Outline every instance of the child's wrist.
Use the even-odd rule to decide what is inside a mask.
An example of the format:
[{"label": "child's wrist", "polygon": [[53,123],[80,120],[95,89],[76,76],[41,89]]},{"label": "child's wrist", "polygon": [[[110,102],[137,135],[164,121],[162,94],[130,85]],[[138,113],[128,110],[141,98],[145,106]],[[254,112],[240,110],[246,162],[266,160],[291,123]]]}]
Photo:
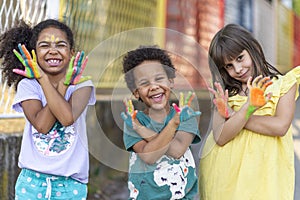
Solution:
[{"label": "child's wrist", "polygon": [[249,105],[247,109],[246,115],[246,119],[250,119],[248,118],[254,113],[257,108],[255,106],[251,105]]},{"label": "child's wrist", "polygon": [[169,122],[169,124],[173,126],[175,128],[177,128],[178,127],[180,123],[180,119],[176,120],[178,119],[172,118]]},{"label": "child's wrist", "polygon": [[225,120],[227,120],[232,117],[235,113],[235,111],[231,110],[233,111],[229,111],[228,114],[228,116],[226,118],[225,116]]},{"label": "child's wrist", "polygon": [[51,82],[50,81],[47,75],[45,73],[44,75],[40,76],[42,77],[36,78],[40,84],[47,82]]},{"label": "child's wrist", "polygon": [[133,129],[138,132],[142,130],[145,126],[136,124],[133,124]]}]

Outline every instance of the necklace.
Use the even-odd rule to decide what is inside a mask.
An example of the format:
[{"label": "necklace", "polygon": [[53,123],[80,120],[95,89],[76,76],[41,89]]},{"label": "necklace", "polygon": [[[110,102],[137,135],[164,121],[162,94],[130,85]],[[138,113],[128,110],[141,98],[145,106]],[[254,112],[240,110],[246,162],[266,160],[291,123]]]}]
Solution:
[{"label": "necklace", "polygon": [[242,91],[245,96],[248,96],[248,87],[246,87],[245,91],[242,87]]}]

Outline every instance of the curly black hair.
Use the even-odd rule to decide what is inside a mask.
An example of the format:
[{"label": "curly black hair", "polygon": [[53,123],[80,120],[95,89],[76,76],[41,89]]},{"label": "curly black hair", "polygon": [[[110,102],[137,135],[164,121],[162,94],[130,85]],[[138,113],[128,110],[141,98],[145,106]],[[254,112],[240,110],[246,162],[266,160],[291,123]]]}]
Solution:
[{"label": "curly black hair", "polygon": [[24,44],[30,53],[32,50],[36,50],[36,45],[39,35],[43,30],[47,28],[52,27],[59,29],[66,33],[67,38],[70,45],[70,49],[74,49],[74,38],[73,33],[69,27],[65,24],[56,20],[52,19],[48,19],[39,23],[35,26],[33,28],[22,20],[18,21],[15,26],[3,33],[0,37],[0,52],[1,64],[2,78],[2,82],[7,81],[7,84],[9,87],[14,86],[16,91],[19,81],[26,77],[17,74],[12,71],[16,68],[19,69],[24,70],[24,66],[22,64],[18,59],[13,52],[14,49],[18,50],[18,44]]},{"label": "curly black hair", "polygon": [[136,89],[133,72],[132,68],[133,69],[145,61],[157,61],[161,63],[164,68],[169,79],[171,79],[175,78],[175,69],[170,57],[166,51],[162,49],[161,49],[156,45],[152,45],[154,46],[139,46],[137,49],[130,51],[124,56],[123,61],[123,72],[125,75],[125,79],[127,86],[133,93],[135,89]]}]

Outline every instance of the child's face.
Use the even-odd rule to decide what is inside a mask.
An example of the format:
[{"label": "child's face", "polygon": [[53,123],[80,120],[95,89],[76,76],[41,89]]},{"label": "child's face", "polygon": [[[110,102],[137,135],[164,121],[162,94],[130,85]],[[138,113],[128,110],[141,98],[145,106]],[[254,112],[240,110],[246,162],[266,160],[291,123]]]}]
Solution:
[{"label": "child's face", "polygon": [[146,61],[135,67],[133,73],[135,81],[136,89],[134,93],[136,98],[141,98],[148,108],[153,108],[151,109],[159,110],[169,108],[169,104],[168,99],[169,101],[171,87],[173,86],[173,80],[169,79],[161,63],[157,61]]},{"label": "child's face", "polygon": [[238,55],[235,59],[228,61],[225,62],[225,68],[229,75],[233,78],[243,83],[247,83],[247,81],[252,74],[253,64],[252,60],[249,54],[246,50],[243,50],[240,55]]},{"label": "child's face", "polygon": [[67,39],[65,32],[56,28],[50,27],[43,30],[39,35],[38,40],[36,44],[36,50],[37,58],[39,65],[45,73],[55,75],[61,73],[65,73],[65,71],[68,66],[71,57],[72,57],[73,53],[70,49],[70,45]]}]

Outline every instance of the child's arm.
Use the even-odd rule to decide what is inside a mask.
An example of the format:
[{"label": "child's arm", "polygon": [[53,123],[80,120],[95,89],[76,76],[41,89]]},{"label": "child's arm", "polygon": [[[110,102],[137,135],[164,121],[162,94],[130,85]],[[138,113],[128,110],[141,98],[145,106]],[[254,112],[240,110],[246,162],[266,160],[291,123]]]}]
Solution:
[{"label": "child's arm", "polygon": [[[269,81],[269,77],[257,76],[251,84],[252,78],[249,78],[247,85],[250,90],[250,102],[249,100],[243,105],[239,111],[234,113],[224,122],[224,118],[221,117],[221,115],[215,114],[214,117],[213,130],[214,138],[217,144],[221,146],[225,145],[227,143],[236,137],[239,133],[245,126],[249,118],[256,109],[265,105],[269,99],[271,95],[263,96],[264,91],[267,87],[273,83]],[[222,88],[218,87],[218,92],[221,92],[221,97],[224,93]],[[260,92],[256,96],[251,96],[256,90]]]},{"label": "child's arm", "polygon": [[[26,117],[30,122],[39,132],[43,133],[47,133],[56,121],[48,106],[43,107],[41,102],[38,100],[26,100],[21,103],[24,113]],[[14,53],[23,65],[25,68],[24,70],[14,69],[13,72],[28,78],[33,78],[40,79],[47,76],[41,69],[37,63],[36,55],[34,50],[32,50],[32,57],[24,45],[18,44],[18,46],[20,53],[14,49]]]},{"label": "child's arm", "polygon": [[62,125],[67,126],[73,123],[78,117],[80,115],[87,104],[89,98],[92,90],[91,87],[83,87],[75,91],[72,95],[69,101],[66,101],[63,96],[65,92],[65,86],[61,83],[56,89],[49,81],[46,77],[42,79],[41,78],[40,82],[43,88],[47,100],[47,104],[43,107],[41,102],[38,100],[28,100],[22,102],[22,107],[27,118],[34,127],[41,133],[47,133],[51,129],[57,119]]},{"label": "child's arm", "polygon": [[[186,151],[192,142],[195,136],[196,135],[186,132],[182,131],[178,131],[175,133],[175,137],[172,139],[166,154],[176,159],[180,158]],[[150,142],[154,140],[159,134],[158,134],[154,131],[146,127],[141,125],[137,120],[134,121],[136,122],[132,123],[137,125],[137,129],[136,127],[135,130],[145,141]]]},{"label": "child's arm", "polygon": [[59,81],[57,88],[54,88],[47,78],[48,77],[38,79],[42,87],[47,100],[47,103],[50,108],[51,112],[55,117],[63,126],[67,126],[73,124],[82,112],[86,106],[88,102],[92,89],[91,87],[83,87],[75,91],[72,95],[69,101],[66,101],[64,97],[66,92],[69,85],[75,85],[90,79],[90,76],[84,77],[82,75],[83,71],[85,68],[88,60],[87,56],[84,60],[84,51],[77,53],[76,57],[73,56],[70,62],[65,78]]},{"label": "child's arm", "polygon": [[227,119],[232,115],[233,111],[228,105],[228,91],[226,88],[225,92],[224,92],[222,87],[220,83],[216,82],[214,84],[216,88],[216,90],[213,90],[215,89],[209,87],[208,89],[213,95],[214,96],[213,103],[215,106],[218,112],[215,112],[215,114],[220,115],[226,120]]},{"label": "child's arm", "polygon": [[173,140],[172,140],[168,150],[166,154],[176,159],[178,159],[183,156],[191,144],[195,136],[194,134],[183,131],[177,131],[177,132]]},{"label": "child's arm", "polygon": [[90,97],[92,89],[91,87],[83,87],[75,91],[70,97],[69,101],[65,100],[64,96],[67,90],[67,86],[63,84],[59,83],[57,89],[51,84],[47,78],[43,79],[38,79],[43,89],[45,96],[47,100],[47,105],[50,109],[51,112],[58,121],[64,126],[68,126],[74,123],[86,106]]},{"label": "child's arm", "polygon": [[209,90],[214,96],[213,102],[216,107],[213,114],[213,135],[215,140],[218,145],[222,146],[224,145],[235,137],[242,129],[245,125],[247,121],[246,116],[245,118],[247,111],[248,103],[242,106],[240,110],[238,112],[234,113],[228,105],[228,92],[226,89],[224,93],[224,91],[220,83],[216,82],[214,84],[216,88],[216,90],[212,89],[214,88],[209,88]]},{"label": "child's arm", "polygon": [[179,117],[179,113],[176,113],[174,117],[170,120],[166,127],[158,134],[149,141],[143,140],[137,143],[133,146],[134,151],[140,155],[141,159],[145,162],[149,164],[153,164],[167,152],[172,141],[176,133],[177,128],[180,122]]},{"label": "child's arm", "polygon": [[[22,106],[25,114],[27,118],[30,122],[39,132],[43,133],[47,133],[52,127],[56,120],[60,121],[61,125],[67,126],[73,123],[77,118],[83,110],[86,105],[89,98],[91,92],[91,88],[89,87],[82,88],[75,92],[72,96],[76,95],[81,101],[72,102],[72,97],[68,103],[64,98],[68,85],[62,84],[62,82],[59,83],[58,86],[54,86],[50,81],[45,73],[41,70],[36,61],[35,51],[32,52],[33,58],[31,56],[24,45],[19,45],[19,49],[21,54],[14,50],[14,52],[19,59],[25,67],[25,71],[18,70],[14,70],[14,72],[29,78],[36,78],[39,82],[44,92],[45,96],[47,100],[47,104],[44,108],[40,101],[34,100],[28,100],[22,102]],[[81,77],[82,70],[80,74]]]},{"label": "child's arm", "polygon": [[[180,107],[175,104],[172,105],[176,111],[176,113],[173,118],[163,130],[159,134],[152,130],[140,124],[136,117],[137,112],[134,108],[131,100],[124,100],[124,104],[126,109],[126,113],[123,112],[121,115],[126,124],[134,129],[144,140],[140,142],[137,146],[141,145],[147,152],[149,156],[141,156],[144,161],[149,163],[156,162],[162,155],[167,154],[175,158],[180,158],[186,151],[189,146],[192,142],[195,136],[193,134],[182,131],[177,131],[178,124],[176,128],[173,131],[169,124],[172,124],[172,120],[177,121],[179,116],[179,122],[188,120],[193,117],[200,115],[202,113],[199,111],[194,111],[190,109],[190,105],[195,95],[195,94],[190,91],[185,99],[183,93],[180,93],[180,99],[179,103]],[[150,155],[149,153],[154,152],[158,153]],[[175,136],[169,138],[170,134]],[[139,150],[139,148],[136,149]]]},{"label": "child's arm", "polygon": [[290,127],[291,124],[294,117],[295,108],[296,106],[295,99],[296,89],[296,85],[294,85],[286,94],[281,97],[280,98],[277,105],[275,115],[273,116],[264,116],[252,115],[249,119],[245,126],[245,128],[257,133],[270,136],[284,136],[287,132]]},{"label": "child's arm", "polygon": [[246,116],[249,103],[247,103],[242,106],[240,110],[234,113],[230,118],[225,121],[223,117],[217,113],[219,111],[215,111],[214,115],[213,116],[213,133],[214,139],[219,146],[223,146],[230,141],[235,138],[244,127],[247,121]]}]

